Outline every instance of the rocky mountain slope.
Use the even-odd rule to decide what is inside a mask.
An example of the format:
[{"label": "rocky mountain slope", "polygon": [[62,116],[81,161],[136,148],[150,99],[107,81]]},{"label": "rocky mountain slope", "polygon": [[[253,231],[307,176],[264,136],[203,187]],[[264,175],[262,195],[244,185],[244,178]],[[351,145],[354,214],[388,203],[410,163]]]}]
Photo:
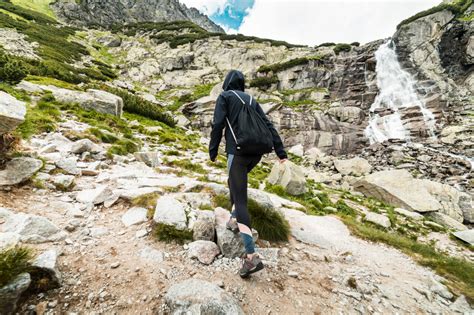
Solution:
[{"label": "rocky mountain slope", "polygon": [[128,24],[140,22],[161,22],[184,21],[190,21],[211,32],[224,33],[223,29],[212,21],[207,17],[194,8],[190,8],[176,0],[129,0],[125,1],[121,0],[109,0],[105,1],[97,0],[83,0],[79,1],[71,0],[61,0],[53,2],[52,7],[59,18],[70,24],[85,26],[108,26]]},{"label": "rocky mountain slope", "polygon": [[[48,16],[8,2],[0,2],[0,223],[0,313],[56,313],[198,313],[253,314],[272,313],[293,314],[336,313],[385,314],[408,313],[470,313],[474,299],[472,139],[472,1],[457,1],[455,5],[444,4],[403,22],[391,42],[382,39],[365,45],[328,43],[317,47],[303,47],[269,39],[213,33],[188,21],[131,24],[120,28],[68,27]],[[243,247],[238,236],[224,228],[229,208],[225,158],[223,151],[215,163],[209,163],[206,150],[214,103],[227,70],[241,68],[248,77],[248,91],[256,97],[282,134],[292,161],[280,166],[270,154],[249,176],[249,204],[258,250],[268,268],[244,282],[236,274]],[[73,2],[72,6],[99,4],[93,1]],[[106,21],[106,12],[99,15],[86,17]],[[125,15],[123,8],[111,13]],[[447,49],[458,57],[450,59]]]}]

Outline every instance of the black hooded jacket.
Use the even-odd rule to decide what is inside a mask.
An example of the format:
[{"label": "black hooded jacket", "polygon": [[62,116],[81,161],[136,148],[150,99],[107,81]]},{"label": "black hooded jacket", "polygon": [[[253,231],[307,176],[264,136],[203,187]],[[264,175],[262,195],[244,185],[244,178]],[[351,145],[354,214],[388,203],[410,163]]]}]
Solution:
[{"label": "black hooded jacket", "polygon": [[[224,127],[227,127],[225,132],[226,144],[226,153],[240,155],[236,148],[236,144],[227,125],[226,119],[227,117],[233,129],[236,129],[237,121],[241,106],[245,106],[231,90],[235,91],[247,104],[250,100],[251,96],[244,92],[245,88],[245,82],[244,75],[239,71],[233,70],[228,73],[223,85],[223,91],[217,99],[212,126],[211,137],[209,148],[209,152],[211,160],[215,160],[218,154],[218,148],[221,140]],[[278,133],[272,124],[266,116],[258,102],[253,99],[251,106],[255,106],[258,113],[263,119],[272,133],[274,150],[280,159],[288,158],[284,149],[282,141]]]}]

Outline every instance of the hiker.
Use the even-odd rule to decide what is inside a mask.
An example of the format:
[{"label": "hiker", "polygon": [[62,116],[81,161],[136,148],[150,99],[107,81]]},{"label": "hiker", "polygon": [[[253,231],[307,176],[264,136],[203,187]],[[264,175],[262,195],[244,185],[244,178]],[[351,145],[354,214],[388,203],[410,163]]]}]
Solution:
[{"label": "hiker", "polygon": [[232,70],[227,75],[223,85],[223,91],[217,99],[212,126],[211,137],[209,148],[210,159],[214,162],[217,157],[223,129],[226,128],[225,135],[227,159],[228,182],[232,209],[231,217],[226,227],[236,233],[240,233],[246,252],[239,274],[243,279],[264,268],[261,258],[255,253],[255,246],[252,235],[250,219],[247,206],[247,191],[248,173],[259,163],[264,153],[269,153],[274,149],[278,157],[282,163],[288,159],[281,139],[273,124],[269,121],[258,102],[245,92],[245,81],[244,76],[240,71]]}]

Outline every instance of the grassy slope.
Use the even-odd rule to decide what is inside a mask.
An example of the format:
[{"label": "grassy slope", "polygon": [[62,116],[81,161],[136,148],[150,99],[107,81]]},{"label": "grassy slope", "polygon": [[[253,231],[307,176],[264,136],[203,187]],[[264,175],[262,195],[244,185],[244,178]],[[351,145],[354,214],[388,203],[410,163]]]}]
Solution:
[{"label": "grassy slope", "polygon": [[48,16],[52,18],[56,18],[56,17],[53,11],[50,7],[50,4],[56,0],[11,0],[12,3],[19,6],[35,11],[39,12]]}]

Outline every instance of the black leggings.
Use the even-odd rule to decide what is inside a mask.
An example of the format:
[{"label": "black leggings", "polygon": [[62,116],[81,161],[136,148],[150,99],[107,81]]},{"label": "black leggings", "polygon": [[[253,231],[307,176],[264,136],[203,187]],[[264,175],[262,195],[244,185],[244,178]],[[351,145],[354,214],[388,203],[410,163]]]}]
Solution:
[{"label": "black leggings", "polygon": [[[229,175],[228,182],[230,193],[231,204],[235,205],[235,209],[231,215],[237,219],[242,238],[246,237],[242,233],[249,235],[251,238],[251,222],[247,206],[248,198],[247,193],[248,177],[248,173],[258,164],[261,159],[261,155],[255,156],[246,156],[228,155],[228,167]],[[246,239],[244,239],[244,243],[246,243]],[[248,252],[254,250],[246,250]],[[253,246],[250,243],[249,246]]]}]

